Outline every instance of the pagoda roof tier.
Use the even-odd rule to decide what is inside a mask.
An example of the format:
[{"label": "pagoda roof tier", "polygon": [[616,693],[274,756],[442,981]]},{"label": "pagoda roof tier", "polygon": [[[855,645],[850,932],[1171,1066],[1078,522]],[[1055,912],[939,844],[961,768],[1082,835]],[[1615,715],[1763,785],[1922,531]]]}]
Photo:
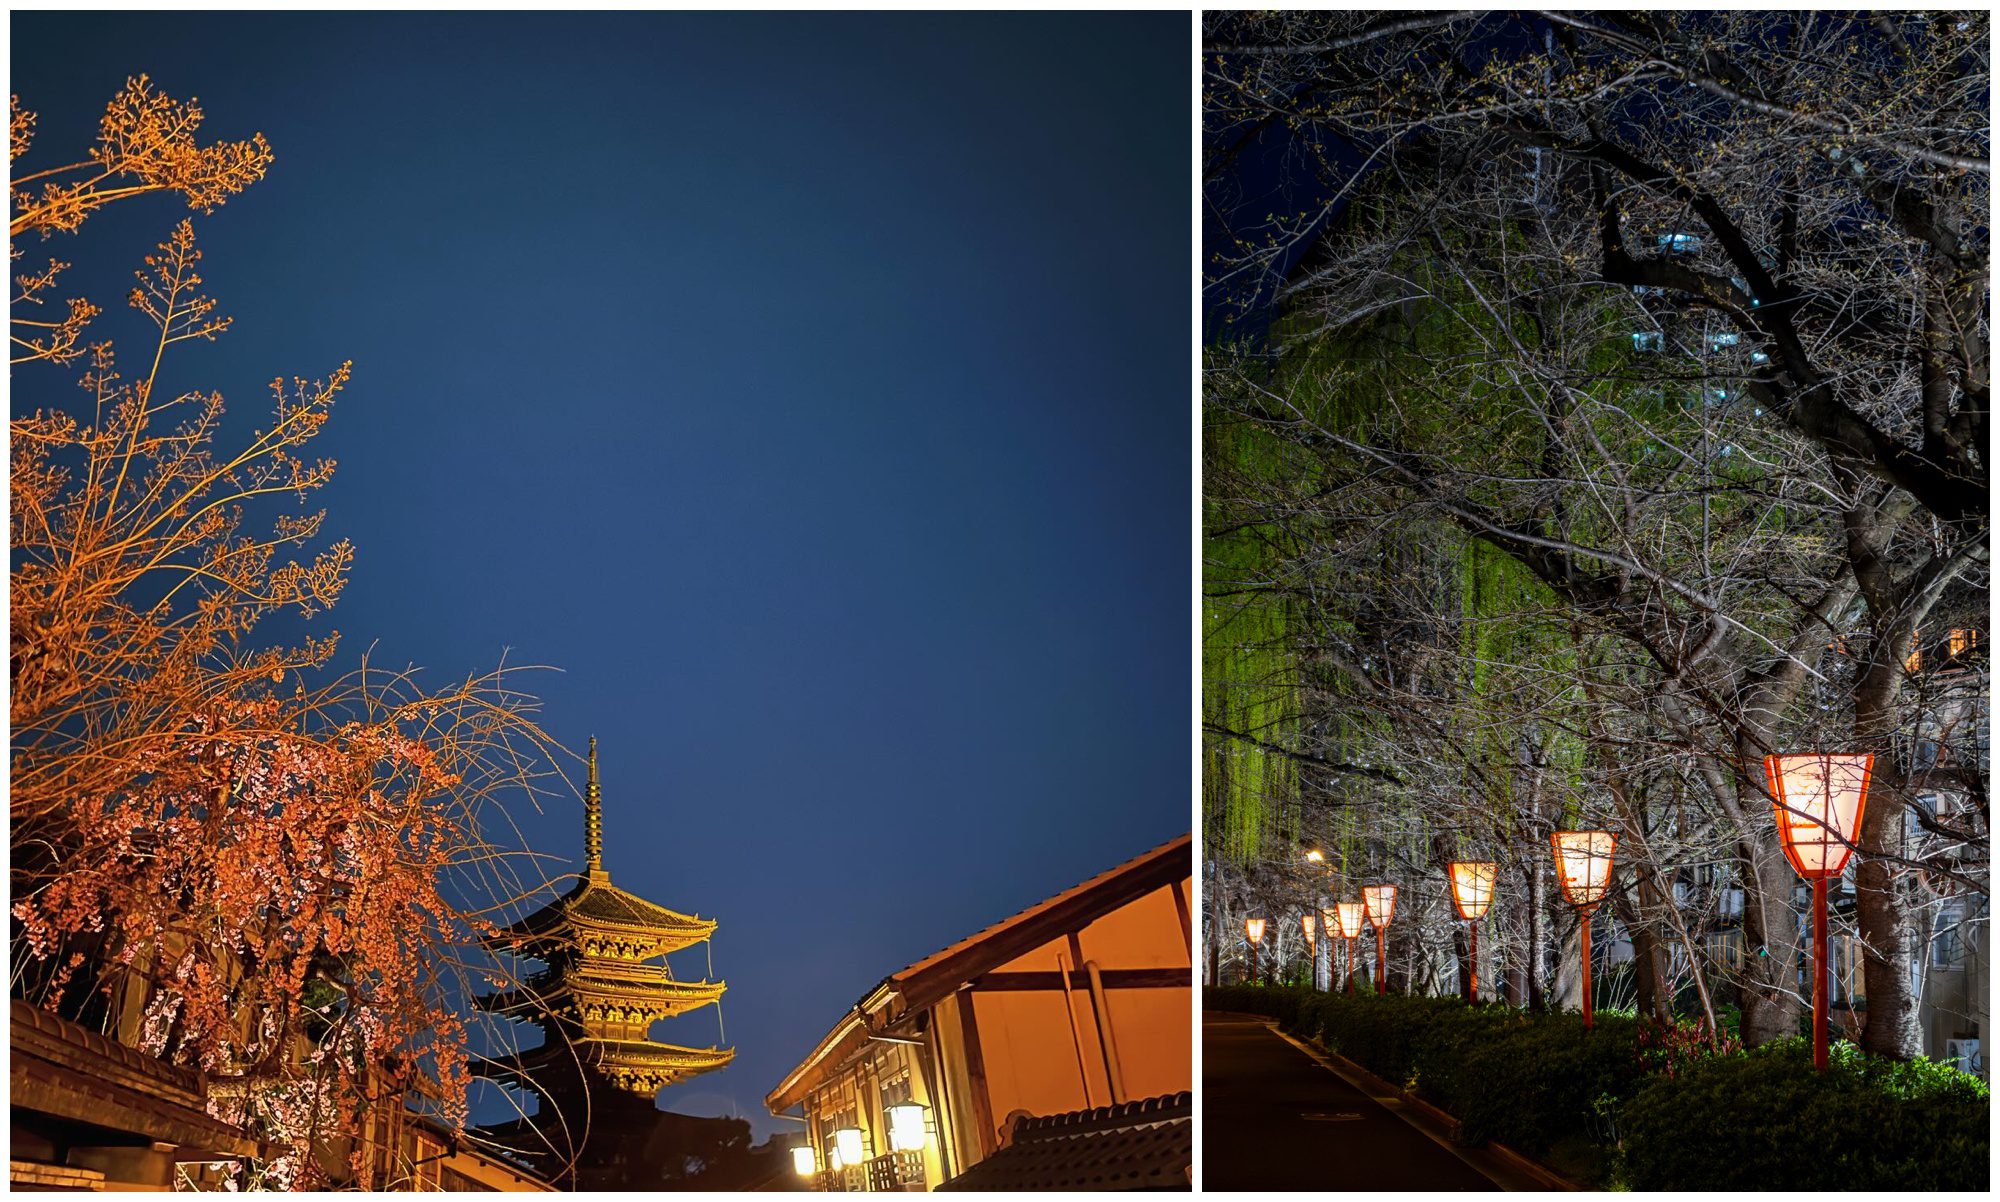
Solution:
[{"label": "pagoda roof tier", "polygon": [[489,941],[503,946],[520,941],[519,952],[534,956],[535,946],[553,942],[577,947],[587,956],[627,960],[648,959],[693,945],[711,936],[717,921],[681,914],[612,885],[608,874],[600,870],[586,873],[575,887],[561,897],[503,928],[502,937]]},{"label": "pagoda roof tier", "polygon": [[593,961],[567,972],[538,974],[515,987],[474,998],[474,1004],[481,1010],[534,1021],[534,1011],[590,1010],[594,1008],[613,1007],[658,1018],[672,1017],[718,1001],[727,988],[723,981],[680,982],[668,978],[654,966],[649,977],[618,971],[626,966]]},{"label": "pagoda roof tier", "polygon": [[734,1048],[688,1048],[648,1041],[586,1038],[569,1041],[554,1040],[515,1055],[478,1062],[472,1070],[480,1076],[539,1092],[534,1076],[536,1069],[575,1056],[577,1060],[621,1090],[650,1096],[666,1086],[726,1066],[734,1058]]}]

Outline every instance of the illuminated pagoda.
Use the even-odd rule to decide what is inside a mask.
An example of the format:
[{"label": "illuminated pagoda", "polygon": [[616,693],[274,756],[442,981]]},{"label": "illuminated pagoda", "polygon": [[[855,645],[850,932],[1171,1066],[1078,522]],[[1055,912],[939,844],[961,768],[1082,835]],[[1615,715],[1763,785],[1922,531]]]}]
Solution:
[{"label": "illuminated pagoda", "polygon": [[666,1086],[725,1066],[734,1058],[733,1048],[687,1048],[650,1039],[652,1024],[718,1002],[725,990],[723,981],[677,981],[662,957],[710,938],[717,922],[672,911],[613,885],[602,863],[601,797],[594,736],[590,742],[585,808],[586,872],[569,892],[503,929],[489,944],[507,956],[538,961],[547,967],[500,991],[474,999],[480,1009],[541,1028],[543,1040],[535,1047],[480,1063],[475,1072],[538,1097],[537,1114],[477,1133],[509,1149],[552,1180],[580,1189],[642,1187],[650,1182],[647,1151],[666,1122],[683,1117],[657,1110],[654,1097]]}]

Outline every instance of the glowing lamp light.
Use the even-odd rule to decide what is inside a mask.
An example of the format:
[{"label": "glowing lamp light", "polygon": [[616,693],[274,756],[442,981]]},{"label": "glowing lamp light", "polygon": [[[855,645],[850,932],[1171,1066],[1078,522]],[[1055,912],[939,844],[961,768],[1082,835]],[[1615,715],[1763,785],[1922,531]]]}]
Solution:
[{"label": "glowing lamp light", "polygon": [[1784,849],[1795,870],[1812,884],[1812,921],[1814,949],[1812,1046],[1815,1068],[1824,1072],[1827,1061],[1827,881],[1844,871],[1859,832],[1872,773],[1872,754],[1805,753],[1767,756],[1765,763]]},{"label": "glowing lamp light", "polygon": [[865,1159],[863,1149],[863,1132],[857,1127],[847,1127],[833,1131],[835,1146],[841,1166],[861,1165]]},{"label": "glowing lamp light", "polygon": [[813,1177],[817,1171],[817,1159],[813,1148],[807,1144],[792,1148],[792,1156],[795,1173],[802,1177]]},{"label": "glowing lamp light", "polygon": [[1461,918],[1471,921],[1480,919],[1492,903],[1498,866],[1492,862],[1452,862],[1448,866],[1453,902]]},{"label": "glowing lamp light", "polygon": [[1263,936],[1267,920],[1260,918],[1251,918],[1246,920],[1245,926],[1246,936],[1253,945],[1260,943]]},{"label": "glowing lamp light", "polygon": [[1305,938],[1309,945],[1313,945],[1315,941],[1314,914],[1308,913],[1302,916],[1302,925]]},{"label": "glowing lamp light", "polygon": [[1465,994],[1469,1002],[1477,1002],[1478,920],[1489,908],[1493,899],[1498,865],[1493,862],[1450,862],[1447,867],[1453,903],[1460,916],[1469,921],[1469,940],[1468,971]]},{"label": "glowing lamp light", "polygon": [[1582,1015],[1586,1032],[1593,1028],[1594,1001],[1591,983],[1591,911],[1603,898],[1608,889],[1617,836],[1611,831],[1556,831],[1551,836],[1561,890],[1569,903],[1578,909],[1580,919]]},{"label": "glowing lamp light", "polygon": [[1347,943],[1348,969],[1346,983],[1346,992],[1353,993],[1353,970],[1355,957],[1354,940],[1362,933],[1365,917],[1365,907],[1361,902],[1339,903],[1334,907],[1335,924],[1333,928]]},{"label": "glowing lamp light", "polygon": [[1801,877],[1811,880],[1839,875],[1845,867],[1860,826],[1871,777],[1873,756],[1869,754],[1813,754],[1768,755],[1765,762],[1776,810],[1776,818],[1787,857]]},{"label": "glowing lamp light", "polygon": [[1362,891],[1363,902],[1369,922],[1374,926],[1377,936],[1377,956],[1376,991],[1378,995],[1387,995],[1386,968],[1386,926],[1392,919],[1397,891],[1396,885],[1385,884],[1365,887]]},{"label": "glowing lamp light", "polygon": [[889,1141],[892,1151],[918,1151],[924,1147],[926,1139],[925,1107],[918,1103],[906,1101],[886,1108],[885,1112],[889,1127]]},{"label": "glowing lamp light", "polygon": [[840,1172],[845,1166],[837,1146],[829,1145],[827,1152],[830,1172]]},{"label": "glowing lamp light", "polygon": [[1571,905],[1581,908],[1593,907],[1601,901],[1608,889],[1617,836],[1609,831],[1556,831],[1551,836],[1562,893]]},{"label": "glowing lamp light", "polygon": [[1388,924],[1392,917],[1397,893],[1397,885],[1377,885],[1366,887],[1362,890],[1363,902],[1369,922],[1379,929]]},{"label": "glowing lamp light", "polygon": [[1320,863],[1324,861],[1324,854],[1318,849],[1312,849],[1305,853],[1305,859],[1313,863]]}]

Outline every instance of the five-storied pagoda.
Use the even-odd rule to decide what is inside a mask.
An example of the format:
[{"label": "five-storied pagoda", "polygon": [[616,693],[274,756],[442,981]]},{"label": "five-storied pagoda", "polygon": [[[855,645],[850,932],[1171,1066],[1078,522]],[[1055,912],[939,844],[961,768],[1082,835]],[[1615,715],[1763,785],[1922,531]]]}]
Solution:
[{"label": "five-storied pagoda", "polygon": [[546,1177],[571,1189],[634,1188],[655,1178],[646,1153],[667,1114],[655,1108],[654,1098],[662,1087],[728,1065],[735,1052],[727,1048],[689,1048],[653,1041],[648,1033],[654,1022],[717,1002],[726,988],[722,981],[677,982],[662,957],[708,938],[718,924],[667,909],[614,886],[602,863],[601,799],[594,736],[590,741],[586,794],[585,874],[566,894],[505,928],[492,945],[506,956],[540,961],[547,969],[518,979],[514,987],[475,999],[479,1008],[541,1028],[542,1044],[480,1065],[480,1073],[538,1096],[535,1116],[478,1132],[512,1149]]}]

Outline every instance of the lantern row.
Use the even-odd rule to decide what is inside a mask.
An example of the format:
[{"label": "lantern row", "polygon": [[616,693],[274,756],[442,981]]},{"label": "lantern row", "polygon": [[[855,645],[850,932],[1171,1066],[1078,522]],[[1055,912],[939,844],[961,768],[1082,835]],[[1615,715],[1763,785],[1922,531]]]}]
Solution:
[{"label": "lantern row", "polygon": [[[1858,837],[1872,775],[1872,754],[1811,753],[1767,755],[1765,765],[1781,838],[1788,860],[1801,877],[1813,883],[1813,1043],[1815,1067],[1823,1071],[1826,1065],[1827,954],[1826,883],[1844,870]],[[1582,1013],[1586,1031],[1593,1026],[1590,935],[1592,913],[1607,895],[1617,846],[1617,834],[1604,830],[1553,831],[1551,845],[1562,895],[1577,910],[1580,922]],[[1328,930],[1348,942],[1347,991],[1353,990],[1354,940],[1360,935],[1364,918],[1377,934],[1376,992],[1386,993],[1386,928],[1393,915],[1398,888],[1393,883],[1364,886],[1361,903],[1340,903],[1318,913]],[[1477,923],[1494,902],[1498,864],[1490,861],[1452,861],[1445,866],[1454,909],[1471,925],[1467,1000],[1477,1000]],[[1246,919],[1245,933],[1251,947],[1251,979],[1257,980],[1256,954],[1266,926],[1263,918]],[[1303,916],[1307,942],[1313,943],[1313,914]],[[1316,850],[1307,853],[1307,860],[1320,864],[1325,858]]]}]

